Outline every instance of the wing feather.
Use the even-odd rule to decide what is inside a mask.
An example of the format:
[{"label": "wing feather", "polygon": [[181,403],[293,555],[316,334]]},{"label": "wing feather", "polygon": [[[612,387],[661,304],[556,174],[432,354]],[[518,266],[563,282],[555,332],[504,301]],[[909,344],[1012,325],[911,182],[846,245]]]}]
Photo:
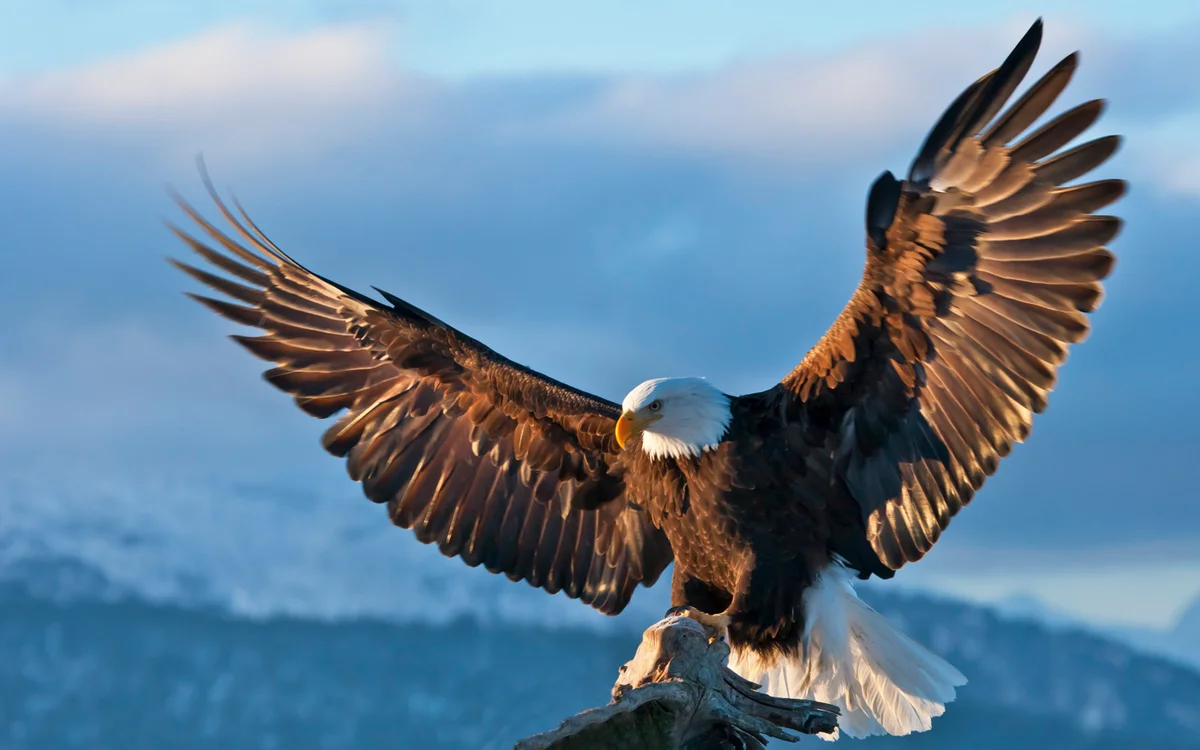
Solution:
[{"label": "wing feather", "polygon": [[208,240],[171,228],[212,271],[171,259],[177,269],[229,299],[189,295],[223,317],[260,330],[260,335],[232,337],[252,354],[275,365],[264,373],[265,380],[293,397],[299,408],[318,418],[338,417],[322,437],[326,451],[345,459],[348,472],[372,501],[386,504],[391,520],[450,557],[583,601],[609,614],[622,610],[638,584],[652,585],[673,557],[668,541],[643,512],[625,501],[619,450],[612,433],[620,407],[520,366],[394,295],[381,291],[385,305],[310,272],[273,244],[238,204],[236,216],[205,181],[219,210],[234,230],[227,235],[180,198],[180,205]]},{"label": "wing feather", "polygon": [[1031,66],[1042,36],[1039,20],[1001,66],[966,89],[932,129],[903,182],[886,172],[870,190],[867,212],[867,264],[860,287],[827,334],[771,394],[784,402],[784,412],[807,427],[806,447],[824,440],[861,512],[867,538],[879,559],[892,570],[921,558],[1009,452],[1029,435],[1034,415],[1043,410],[1071,344],[1084,340],[1090,328],[1086,314],[1096,309],[1115,258],[1106,247],[1122,226],[1118,218],[1093,213],[1121,198],[1126,183],[1109,179],[1063,187],[1104,163],[1117,150],[1117,137],[1099,138],[1062,151],[1097,120],[1104,102],[1090,101],[1070,109],[1023,136],[1063,92],[1078,65],[1076,54],[1063,59],[1003,112],[1003,108]]}]

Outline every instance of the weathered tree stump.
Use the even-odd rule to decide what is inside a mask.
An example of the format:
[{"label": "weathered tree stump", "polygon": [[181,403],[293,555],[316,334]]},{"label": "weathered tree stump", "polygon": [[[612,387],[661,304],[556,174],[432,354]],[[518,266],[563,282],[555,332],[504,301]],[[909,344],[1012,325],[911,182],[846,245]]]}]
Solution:
[{"label": "weathered tree stump", "polygon": [[524,739],[516,744],[516,750],[598,750],[617,747],[631,750],[737,750],[763,747],[767,736],[793,742],[800,738],[786,729],[808,734],[833,731],[836,727],[837,707],[812,701],[779,699],[757,691],[758,686],[734,673],[727,666],[729,647],[701,615],[698,619],[685,615],[670,615],[646,630],[635,657],[623,666],[612,692],[613,701],[604,707],[587,710],[565,720],[558,729]]}]

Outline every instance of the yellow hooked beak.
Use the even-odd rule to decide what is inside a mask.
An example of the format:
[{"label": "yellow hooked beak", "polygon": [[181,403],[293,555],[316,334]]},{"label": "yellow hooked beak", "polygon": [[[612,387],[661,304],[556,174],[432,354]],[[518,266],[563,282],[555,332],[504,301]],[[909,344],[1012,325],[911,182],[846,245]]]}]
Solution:
[{"label": "yellow hooked beak", "polygon": [[623,448],[628,440],[635,434],[641,432],[646,426],[660,418],[660,415],[655,414],[644,420],[639,419],[636,414],[629,412],[624,412],[617,421],[615,427],[615,437],[620,447]]}]

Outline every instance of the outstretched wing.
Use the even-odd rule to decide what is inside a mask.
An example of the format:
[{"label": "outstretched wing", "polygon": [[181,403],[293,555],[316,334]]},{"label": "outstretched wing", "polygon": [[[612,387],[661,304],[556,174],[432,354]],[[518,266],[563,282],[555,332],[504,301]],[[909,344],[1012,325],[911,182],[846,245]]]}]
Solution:
[{"label": "outstretched wing", "polygon": [[1059,152],[1094,122],[1103,108],[1099,99],[1077,106],[1025,135],[1065,88],[1077,65],[1075,54],[1061,61],[1002,114],[998,114],[1030,68],[1041,41],[1042,25],[1039,19],[1001,66],[966,89],[935,125],[903,182],[886,172],[871,189],[867,211],[867,261],[861,284],[838,320],[775,392],[814,436],[824,434],[844,480],[861,508],[869,542],[880,559],[893,570],[922,557],[1014,445],[1028,436],[1034,414],[1043,411],[1069,344],[1081,341],[1090,329],[1086,314],[1097,308],[1115,258],[1103,247],[1119,232],[1119,219],[1093,213],[1121,197],[1125,186],[1120,180],[1107,180],[1063,187],[1103,163],[1119,145],[1116,137],[1099,138]]},{"label": "outstretched wing", "polygon": [[276,247],[239,208],[240,222],[207,183],[213,199],[244,244],[223,233],[179,198],[180,205],[217,247],[171,227],[202,258],[232,279],[172,260],[173,265],[234,301],[190,295],[227,319],[263,330],[261,336],[233,338],[254,354],[277,365],[265,373],[266,380],[292,395],[300,409],[320,419],[342,414],[323,436],[324,448],[347,461],[348,472],[373,502],[386,503],[393,523],[413,530],[420,542],[437,544],[442,553],[554,592],[562,591],[612,615],[625,608],[637,584],[651,585],[673,558],[669,543],[643,512],[626,504],[614,433],[620,407],[524,368],[402,300],[379,290],[391,305],[384,305],[310,272]]}]

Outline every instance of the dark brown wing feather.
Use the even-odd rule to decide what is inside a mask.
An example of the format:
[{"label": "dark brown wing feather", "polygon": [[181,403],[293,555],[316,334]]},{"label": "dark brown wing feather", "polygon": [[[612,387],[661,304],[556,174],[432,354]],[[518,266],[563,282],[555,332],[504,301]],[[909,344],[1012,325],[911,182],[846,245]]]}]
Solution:
[{"label": "dark brown wing feather", "polygon": [[1087,102],[1051,120],[1029,135],[1021,134],[1044,114],[1071,78],[1077,63],[1075,54],[1061,61],[1001,115],[1000,111],[1029,69],[1042,39],[1039,20],[1001,67],[966,89],[934,127],[902,183],[886,172],[872,188],[867,209],[867,261],[860,287],[829,331],[775,392],[810,429],[810,437],[824,433],[846,483],[860,505],[868,539],[879,558],[893,570],[922,557],[1014,445],[1028,436],[1034,414],[1043,411],[1069,344],[1081,341],[1090,329],[1086,314],[1096,309],[1115,258],[1103,247],[1118,233],[1119,219],[1091,214],[1121,197],[1125,183],[1113,179],[1069,187],[1062,186],[1101,165],[1117,148],[1116,137],[1102,138],[1059,152],[1094,122],[1103,107],[1100,101]]},{"label": "dark brown wing feather", "polygon": [[612,615],[625,608],[637,584],[651,585],[673,558],[669,543],[643,512],[627,505],[613,430],[619,406],[566,386],[512,362],[402,300],[381,291],[391,306],[379,303],[310,272],[283,253],[241,212],[240,222],[213,192],[217,206],[241,238],[240,242],[221,232],[180,199],[180,204],[216,247],[171,227],[195,252],[232,279],[172,260],[173,265],[234,301],[190,295],[227,319],[263,330],[261,335],[232,337],[254,354],[277,365],[264,378],[293,397],[302,410],[319,418],[341,415],[323,436],[326,450],[346,460],[349,473],[373,502],[387,503],[392,521],[449,555],[553,592],[561,591]]}]

